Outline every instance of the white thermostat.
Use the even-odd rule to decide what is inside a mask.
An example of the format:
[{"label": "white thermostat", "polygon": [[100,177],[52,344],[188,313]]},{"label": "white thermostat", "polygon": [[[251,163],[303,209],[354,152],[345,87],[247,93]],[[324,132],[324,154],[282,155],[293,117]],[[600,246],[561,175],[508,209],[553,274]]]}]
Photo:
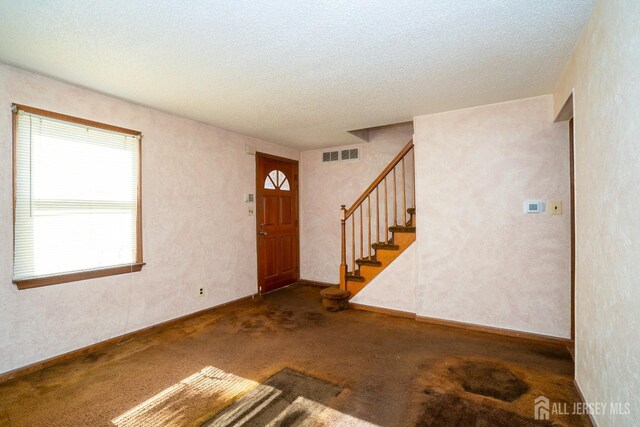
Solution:
[{"label": "white thermostat", "polygon": [[545,210],[545,204],[543,201],[537,200],[528,200],[524,202],[523,207],[524,213],[528,213],[535,214],[543,213]]}]

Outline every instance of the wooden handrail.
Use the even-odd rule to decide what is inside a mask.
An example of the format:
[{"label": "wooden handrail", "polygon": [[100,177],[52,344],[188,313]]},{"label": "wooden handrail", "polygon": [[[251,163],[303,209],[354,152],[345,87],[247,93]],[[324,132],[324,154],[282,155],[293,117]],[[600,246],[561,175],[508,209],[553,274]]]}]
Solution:
[{"label": "wooden handrail", "polygon": [[414,146],[412,139],[398,154],[380,174],[345,213],[344,219],[346,219],[354,213],[356,209],[360,206],[369,195],[384,179],[386,177]]}]

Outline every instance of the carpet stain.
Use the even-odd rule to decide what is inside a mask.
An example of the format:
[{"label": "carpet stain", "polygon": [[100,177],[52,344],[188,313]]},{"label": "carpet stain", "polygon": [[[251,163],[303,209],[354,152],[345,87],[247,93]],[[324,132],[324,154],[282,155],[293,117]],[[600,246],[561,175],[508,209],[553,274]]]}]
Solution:
[{"label": "carpet stain", "polygon": [[413,401],[415,424],[423,427],[436,426],[504,427],[519,426],[590,426],[587,417],[571,414],[552,414],[549,421],[534,420],[534,401],[539,396],[545,396],[552,402],[570,405],[573,398],[568,392],[572,379],[569,377],[519,363],[496,359],[472,357],[443,357],[430,364],[424,364],[414,384]]},{"label": "carpet stain", "polygon": [[528,391],[529,386],[509,370],[503,367],[487,363],[468,362],[448,368],[452,378],[460,383],[465,391],[502,400],[507,402],[511,402]]},{"label": "carpet stain", "polygon": [[253,334],[270,334],[287,331],[291,331],[319,326],[323,324],[323,318],[321,313],[310,311],[301,311],[270,309],[265,306],[255,306],[249,316],[243,316],[244,320],[236,316],[231,316],[225,321],[230,325],[237,328],[237,332]]},{"label": "carpet stain", "polygon": [[256,333],[260,333],[273,332],[273,329],[266,325],[265,321],[258,319],[254,320],[250,319],[242,322],[239,329],[242,332]]},{"label": "carpet stain", "polygon": [[536,421],[519,415],[513,412],[487,404],[478,403],[460,396],[453,393],[438,393],[429,389],[429,393],[425,393],[425,398],[422,404],[420,416],[416,424],[419,427],[515,427],[526,427],[553,426],[549,421]]}]

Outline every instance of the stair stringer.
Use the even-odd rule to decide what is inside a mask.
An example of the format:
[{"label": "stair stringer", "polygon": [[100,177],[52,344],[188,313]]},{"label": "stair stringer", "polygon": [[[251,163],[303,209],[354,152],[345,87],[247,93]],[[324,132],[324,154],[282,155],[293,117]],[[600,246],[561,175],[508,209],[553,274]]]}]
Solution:
[{"label": "stair stringer", "polygon": [[350,301],[352,303],[373,307],[405,312],[415,314],[416,310],[416,302],[415,293],[417,277],[417,254],[415,240],[385,268],[381,271],[360,290]]}]

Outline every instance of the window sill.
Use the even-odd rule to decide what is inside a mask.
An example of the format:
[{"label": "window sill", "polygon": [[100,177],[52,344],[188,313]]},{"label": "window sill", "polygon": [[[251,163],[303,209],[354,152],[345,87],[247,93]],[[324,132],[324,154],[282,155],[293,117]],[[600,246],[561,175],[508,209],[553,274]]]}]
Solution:
[{"label": "window sill", "polygon": [[48,276],[44,276],[18,280],[13,281],[20,290],[71,282],[122,274],[142,271],[141,270],[145,263],[136,263],[109,267],[90,270],[86,270],[69,273]]}]

